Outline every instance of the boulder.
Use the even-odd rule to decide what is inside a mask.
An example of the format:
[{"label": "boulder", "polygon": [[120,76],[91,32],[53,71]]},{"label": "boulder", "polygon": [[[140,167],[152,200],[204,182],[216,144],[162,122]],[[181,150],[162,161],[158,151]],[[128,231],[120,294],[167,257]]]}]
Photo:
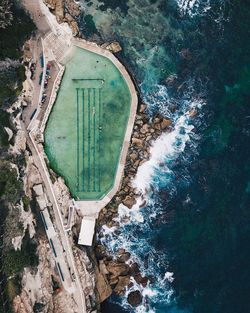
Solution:
[{"label": "boulder", "polygon": [[122,48],[119,43],[120,42],[114,41],[116,42],[113,42],[107,45],[106,48],[107,49],[112,52],[115,53],[119,52],[123,49]]},{"label": "boulder", "polygon": [[143,147],[143,141],[140,139],[133,137],[132,140],[132,144],[133,144],[138,147],[141,148]]},{"label": "boulder", "polygon": [[170,119],[165,119],[165,117],[161,123],[161,129],[163,130],[168,127],[171,126],[172,122]]},{"label": "boulder", "polygon": [[114,261],[110,261],[106,266],[107,269],[109,273],[113,275],[113,277],[124,276],[128,275],[129,271],[129,266],[127,264],[123,263],[116,262]]},{"label": "boulder", "polygon": [[122,263],[124,263],[130,259],[131,254],[129,252],[125,252],[123,253],[122,253],[119,255],[117,260]]},{"label": "boulder", "polygon": [[132,264],[130,268],[130,272],[131,276],[135,276],[136,274],[140,273],[140,271],[138,263],[136,263],[136,262]]},{"label": "boulder", "polygon": [[147,106],[145,105],[147,104],[141,104],[140,109],[140,113],[144,113]]},{"label": "boulder", "polygon": [[133,153],[131,154],[130,155],[130,159],[134,161],[136,161],[138,157],[137,153]]},{"label": "boulder", "polygon": [[129,304],[133,307],[139,306],[142,302],[142,296],[140,291],[138,290],[134,291],[133,291],[128,294],[127,300]]},{"label": "boulder", "polygon": [[153,125],[154,129],[159,130],[161,130],[161,124],[160,123],[156,123],[154,124]]},{"label": "boulder", "polygon": [[69,14],[73,16],[74,17],[78,17],[80,15],[81,11],[79,5],[74,1],[70,0],[66,0],[66,4]]},{"label": "boulder", "polygon": [[54,11],[54,13],[58,22],[62,22],[64,18],[64,5],[63,0],[46,0],[46,3],[49,8]]},{"label": "boulder", "polygon": [[119,277],[118,283],[117,284],[114,290],[115,293],[119,295],[124,294],[127,286],[130,284],[130,277],[128,274],[127,276]]},{"label": "boulder", "polygon": [[112,290],[106,279],[104,275],[97,271],[96,274],[96,288],[99,294],[99,298],[100,302],[102,302],[106,299],[112,294]]},{"label": "boulder", "polygon": [[78,24],[77,23],[74,19],[70,14],[66,13],[64,19],[64,21],[68,23],[68,24],[72,30],[73,36],[76,36],[79,32]]},{"label": "boulder", "polygon": [[118,277],[116,277],[112,275],[109,280],[109,284],[112,286],[113,286],[117,284],[119,280]]},{"label": "boulder", "polygon": [[146,133],[150,131],[150,127],[146,122],[142,127],[142,128]]},{"label": "boulder", "polygon": [[136,202],[136,200],[132,198],[132,197],[128,195],[129,196],[125,196],[127,197],[123,200],[123,204],[129,208],[133,208],[132,207]]}]

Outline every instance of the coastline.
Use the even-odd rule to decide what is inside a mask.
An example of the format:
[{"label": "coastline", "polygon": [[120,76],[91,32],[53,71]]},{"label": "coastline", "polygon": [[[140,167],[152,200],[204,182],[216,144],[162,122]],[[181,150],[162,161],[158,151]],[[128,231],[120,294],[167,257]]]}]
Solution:
[{"label": "coastline", "polygon": [[[109,229],[118,224],[112,220],[118,216],[118,208],[121,204],[130,209],[136,203],[136,199],[139,195],[139,191],[132,187],[132,181],[136,174],[138,167],[150,158],[150,145],[152,141],[157,139],[163,132],[170,132],[172,129],[172,121],[159,115],[150,122],[146,112],[146,106],[142,103],[136,107],[137,98],[135,88],[126,70],[120,61],[109,51],[100,47],[96,43],[75,37],[72,41],[75,45],[105,56],[111,59],[116,65],[128,84],[131,93],[134,97],[131,109],[130,116],[122,152],[120,158],[120,165],[117,171],[120,175],[116,175],[116,182],[114,187],[108,195],[101,201],[75,201],[80,215],[94,215],[97,219],[97,229],[99,229],[106,224]],[[103,277],[97,276],[102,281],[104,276],[106,280],[106,288],[109,286],[108,290],[102,290],[103,286],[97,286],[101,302],[110,296],[112,288],[115,294],[119,295],[123,295],[128,287],[129,288],[131,278],[134,278],[142,287],[146,287],[149,281],[149,277],[143,277],[140,272],[140,265],[132,264],[131,268],[125,264],[130,258],[129,253],[123,249],[117,252],[116,256],[111,254],[101,245],[95,246],[95,254],[99,262],[98,267],[98,271]],[[140,292],[136,294],[135,300],[129,301],[132,306],[137,306],[142,299]],[[146,200],[140,206],[142,207],[146,205]],[[132,290],[130,298],[135,294]],[[111,263],[106,260],[112,259]],[[132,121],[135,117],[135,123]],[[117,266],[120,267],[117,272]],[[96,230],[95,237],[98,231]]]}]

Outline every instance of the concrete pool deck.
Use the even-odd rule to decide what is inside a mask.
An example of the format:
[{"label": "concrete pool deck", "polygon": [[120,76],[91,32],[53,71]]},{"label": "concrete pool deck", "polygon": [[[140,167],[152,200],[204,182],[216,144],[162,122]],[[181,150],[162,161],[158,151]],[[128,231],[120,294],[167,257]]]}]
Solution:
[{"label": "concrete pool deck", "polygon": [[[56,99],[57,93],[63,74],[65,62],[75,46],[77,47],[107,58],[112,62],[121,74],[127,85],[131,96],[131,100],[129,116],[118,163],[114,182],[113,186],[103,198],[99,200],[79,200],[75,199],[75,204],[77,212],[82,216],[88,215],[97,217],[100,210],[108,204],[120,188],[122,180],[127,154],[136,114],[138,99],[136,90],[132,81],[126,69],[114,55],[110,51],[100,47],[97,44],[88,42],[82,39],[70,37],[70,41],[68,34],[61,31],[58,35],[53,32],[50,32],[43,41],[44,47],[48,60],[55,60],[61,69],[54,83],[54,87],[51,94],[48,106],[39,127],[39,131],[42,135]],[[66,35],[67,40],[63,41]]]}]

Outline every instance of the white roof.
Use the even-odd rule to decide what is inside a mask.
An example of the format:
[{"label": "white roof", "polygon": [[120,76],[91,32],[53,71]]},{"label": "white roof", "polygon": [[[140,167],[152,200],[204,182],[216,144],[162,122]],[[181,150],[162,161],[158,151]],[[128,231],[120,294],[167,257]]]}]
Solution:
[{"label": "white roof", "polygon": [[78,240],[78,244],[83,245],[92,246],[93,236],[94,236],[95,224],[96,221],[94,217],[90,217],[86,216],[82,218],[81,228]]}]

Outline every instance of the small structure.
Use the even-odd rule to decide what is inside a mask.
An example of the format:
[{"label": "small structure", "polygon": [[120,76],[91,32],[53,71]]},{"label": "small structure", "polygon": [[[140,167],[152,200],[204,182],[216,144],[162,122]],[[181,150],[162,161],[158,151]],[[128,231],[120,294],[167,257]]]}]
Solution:
[{"label": "small structure", "polygon": [[94,217],[86,216],[84,217],[83,218],[81,224],[81,228],[78,240],[78,244],[82,245],[91,246],[92,246],[93,236],[94,236],[95,224],[96,220]]}]

